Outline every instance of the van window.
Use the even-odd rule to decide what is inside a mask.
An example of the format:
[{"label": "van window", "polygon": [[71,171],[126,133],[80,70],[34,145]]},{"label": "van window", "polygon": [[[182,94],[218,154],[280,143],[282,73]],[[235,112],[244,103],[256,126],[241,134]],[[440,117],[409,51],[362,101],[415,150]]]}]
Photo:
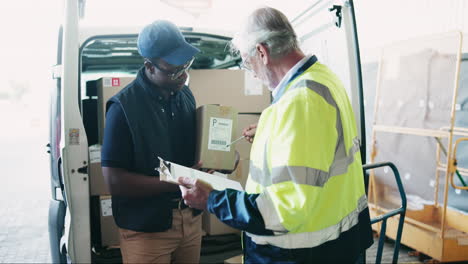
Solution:
[{"label": "van window", "polygon": [[[87,41],[82,49],[82,74],[113,72],[111,73],[119,73],[136,74],[136,71],[142,66],[143,60],[139,54],[137,48],[137,36],[117,37],[97,37]],[[237,64],[239,57],[229,52],[229,44],[230,38],[219,36],[192,32],[190,33],[184,33],[187,41],[202,51],[197,54],[192,69],[213,69],[218,68],[223,69],[228,68]]]},{"label": "van window", "polygon": [[[85,42],[82,48],[81,55],[81,87],[86,87],[86,81],[93,80],[103,77],[119,76],[117,77],[135,76],[138,70],[143,64],[143,58],[139,55],[137,47],[137,35],[131,35],[127,36],[107,36],[95,37]],[[229,45],[231,38],[222,36],[186,31],[182,31],[187,41],[202,51],[196,55],[194,63],[192,65],[192,69],[222,69],[237,68],[241,58],[235,54],[231,54],[229,50]],[[81,89],[82,98],[85,98],[85,90]]]}]

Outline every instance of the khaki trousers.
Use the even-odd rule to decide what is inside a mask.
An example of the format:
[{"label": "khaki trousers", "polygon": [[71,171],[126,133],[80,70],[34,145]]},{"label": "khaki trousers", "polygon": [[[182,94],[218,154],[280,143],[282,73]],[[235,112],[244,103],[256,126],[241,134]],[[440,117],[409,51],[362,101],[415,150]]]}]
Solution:
[{"label": "khaki trousers", "polygon": [[177,209],[173,209],[173,220],[171,229],[163,232],[156,232],[152,233],[138,232],[120,228],[120,243],[123,263],[199,263],[200,259],[201,242],[202,234],[201,223],[202,213],[194,217],[190,208],[186,208],[181,210]]}]

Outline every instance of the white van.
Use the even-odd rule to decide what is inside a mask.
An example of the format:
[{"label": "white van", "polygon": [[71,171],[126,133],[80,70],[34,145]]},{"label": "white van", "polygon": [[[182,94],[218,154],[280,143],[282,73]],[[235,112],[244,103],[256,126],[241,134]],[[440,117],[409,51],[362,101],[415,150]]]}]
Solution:
[{"label": "white van", "polygon": [[[90,164],[89,147],[97,143],[97,126],[87,125],[96,118],[96,114],[87,114],[84,101],[94,103],[96,93],[86,89],[87,81],[107,77],[122,77],[135,76],[143,61],[136,48],[136,39],[140,28],[84,28],[79,26],[79,15],[84,7],[85,0],[66,0],[65,10],[66,18],[59,32],[57,62],[54,70],[55,86],[51,93],[50,127],[51,179],[52,194],[49,211],[49,227],[51,254],[53,263],[63,263],[69,261],[76,263],[102,262],[98,257],[106,254],[99,250],[112,250],[104,248],[99,249],[94,245],[93,238],[96,234],[93,228],[92,205],[90,190],[89,165]],[[317,55],[320,60],[331,67],[340,77],[347,88],[355,111],[362,142],[362,156],[365,161],[365,134],[363,112],[361,108],[363,104],[358,42],[352,1],[339,1],[342,3],[334,6],[331,1],[318,1],[303,9],[291,20],[299,36],[303,50]],[[180,28],[187,41],[203,51],[197,55],[192,69],[239,69],[240,58],[229,53],[227,46],[230,40],[230,36],[215,34],[190,28]]]}]

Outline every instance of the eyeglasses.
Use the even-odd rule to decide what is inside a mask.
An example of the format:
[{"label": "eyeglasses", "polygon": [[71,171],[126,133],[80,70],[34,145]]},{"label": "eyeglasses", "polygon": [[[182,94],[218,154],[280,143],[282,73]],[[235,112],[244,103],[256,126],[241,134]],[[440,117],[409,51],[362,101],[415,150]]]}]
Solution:
[{"label": "eyeglasses", "polygon": [[253,72],[252,66],[249,61],[248,61],[250,57],[246,57],[248,58],[242,60],[239,66],[241,67],[239,68],[246,70],[250,72]]},{"label": "eyeglasses", "polygon": [[242,61],[240,64],[240,68],[251,72],[252,70],[251,65],[246,62]]},{"label": "eyeglasses", "polygon": [[177,79],[187,71],[193,63],[195,58],[193,57],[186,63],[178,67],[173,71],[166,70],[161,68],[155,63],[148,59],[146,60],[153,65],[156,69],[165,74],[173,80],[175,80]]}]

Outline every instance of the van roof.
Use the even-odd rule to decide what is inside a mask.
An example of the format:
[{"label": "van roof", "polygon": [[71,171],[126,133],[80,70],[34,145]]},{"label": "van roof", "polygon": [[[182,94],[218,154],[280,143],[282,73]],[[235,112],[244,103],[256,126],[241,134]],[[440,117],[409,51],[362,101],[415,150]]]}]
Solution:
[{"label": "van roof", "polygon": [[[100,36],[109,36],[126,35],[128,36],[132,35],[136,36],[142,30],[143,26],[116,27],[100,26],[95,26],[81,25],[79,32],[79,40],[80,46],[84,44],[88,39]],[[192,33],[211,35],[215,36],[224,37],[231,39],[233,35],[232,32],[219,29],[198,28],[186,27],[179,27],[183,34],[186,35]]]},{"label": "van roof", "polygon": [[[109,71],[115,72],[116,71],[134,73],[143,64],[143,58],[139,55],[137,47],[137,35],[142,27],[81,27],[80,30],[79,40],[81,49],[81,61],[82,71],[87,73]],[[201,69],[228,68],[238,65],[240,60],[239,56],[229,52],[229,45],[231,38],[228,33],[214,30],[186,28],[181,27],[180,29],[188,42],[202,51],[195,56],[195,60],[192,65],[192,69]]]}]

